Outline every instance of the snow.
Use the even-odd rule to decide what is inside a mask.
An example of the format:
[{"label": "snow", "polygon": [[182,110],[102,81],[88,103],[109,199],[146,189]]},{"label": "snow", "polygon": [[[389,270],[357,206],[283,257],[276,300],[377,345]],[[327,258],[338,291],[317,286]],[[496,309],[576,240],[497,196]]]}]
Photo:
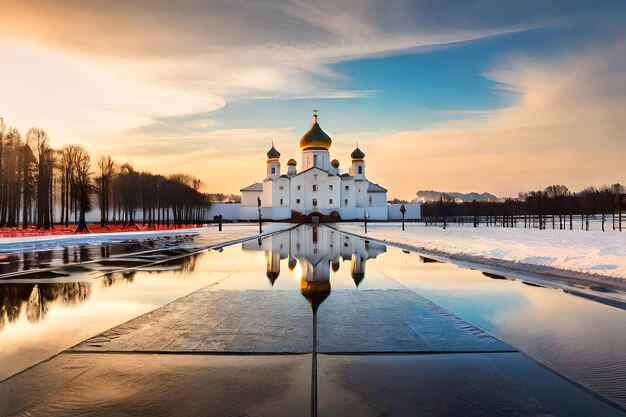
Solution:
[{"label": "snow", "polygon": [[[197,235],[196,242],[204,246],[208,246],[258,236],[258,223],[229,223],[223,225],[223,231],[219,232],[217,226],[198,228],[152,231],[140,231],[113,233],[98,233],[75,235],[55,235],[8,238],[0,238],[0,253],[35,250],[47,247],[61,245],[95,244],[139,240],[154,239],[187,235]],[[289,228],[293,224],[277,223],[263,223],[263,235],[265,235]]]},{"label": "snow", "polygon": [[[467,225],[448,225],[445,230],[440,226],[426,226],[422,223],[407,223],[403,233],[399,223],[369,223],[367,236],[377,239],[409,246],[422,251],[487,263],[491,261],[502,261],[509,262],[523,270],[538,266],[622,280],[626,280],[626,233],[612,230],[609,222],[606,233],[594,226],[590,231],[574,230],[557,230],[548,229],[544,230],[519,228],[487,227],[483,225],[477,228]],[[364,227],[362,223],[343,223],[336,226],[341,230],[363,235]]]}]

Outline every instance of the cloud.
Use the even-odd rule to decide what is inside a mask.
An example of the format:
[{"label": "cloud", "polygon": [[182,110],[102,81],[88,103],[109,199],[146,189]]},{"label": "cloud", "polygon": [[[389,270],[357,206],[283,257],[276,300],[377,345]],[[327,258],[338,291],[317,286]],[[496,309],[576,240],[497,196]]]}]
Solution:
[{"label": "cloud", "polygon": [[485,117],[447,121],[422,131],[397,132],[368,145],[374,152],[369,164],[379,167],[376,173],[381,180],[394,185],[393,192],[406,197],[421,188],[433,188],[452,191],[491,191],[501,195],[515,196],[517,191],[542,188],[553,183],[563,183],[575,190],[593,184],[598,185],[626,180],[622,163],[626,158],[626,142],[623,135],[626,129],[626,42],[618,42],[601,48],[584,49],[575,54],[566,54],[540,61],[528,58],[512,57],[498,64],[486,75],[507,91],[513,91],[518,98],[512,106],[487,112]]},{"label": "cloud", "polygon": [[3,2],[0,18],[0,55],[6,65],[0,66],[0,78],[13,81],[0,97],[0,106],[7,121],[25,130],[35,123],[48,129],[57,143],[84,139],[86,144],[118,132],[148,124],[155,119],[187,113],[208,112],[218,109],[229,101],[254,98],[345,98],[370,97],[374,92],[366,90],[353,91],[344,87],[345,76],[332,70],[331,63],[357,57],[396,52],[404,49],[464,41],[537,25],[528,17],[502,25],[485,22],[473,25],[461,24],[462,19],[448,17],[438,2],[424,1],[420,3],[399,1],[381,6],[379,2],[348,1],[344,2],[254,1],[147,0],[94,2],[74,0],[34,0],[25,2]]},{"label": "cloud", "polygon": [[[348,79],[331,64],[361,57],[380,57],[466,41],[533,28],[593,18],[606,2],[585,0],[533,2],[514,0],[505,2],[452,0],[340,1],[147,0],[115,1],[52,0],[0,1],[0,79],[5,80],[0,97],[0,110],[7,123],[24,130],[36,124],[50,131],[55,145],[80,142],[96,153],[110,153],[116,158],[133,160],[138,167],[168,173],[183,169],[205,177],[215,190],[232,191],[263,176],[265,148],[270,137],[295,157],[300,133],[286,127],[233,129],[222,126],[216,111],[231,102],[253,99],[350,98],[375,99],[377,91],[347,89]],[[572,56],[559,51],[551,60],[515,56],[495,64],[485,76],[498,83],[499,94],[515,94],[514,106],[489,111],[453,110],[460,117],[422,131],[396,132],[358,132],[347,128],[335,137],[334,150],[344,166],[354,137],[361,139],[368,158],[368,174],[389,187],[392,195],[409,197],[420,187],[473,192],[477,184],[501,194],[511,194],[511,189],[546,186],[548,182],[564,182],[573,187],[610,181],[620,175],[620,159],[624,159],[624,101],[625,93],[624,44],[583,47]]]}]

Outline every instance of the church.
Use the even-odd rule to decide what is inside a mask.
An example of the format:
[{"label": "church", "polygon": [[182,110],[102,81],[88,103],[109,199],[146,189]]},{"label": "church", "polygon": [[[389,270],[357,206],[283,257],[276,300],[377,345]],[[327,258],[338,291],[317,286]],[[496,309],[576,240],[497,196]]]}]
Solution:
[{"label": "church", "polygon": [[351,154],[351,161],[347,173],[341,168],[339,160],[330,158],[330,149],[332,142],[331,137],[323,131],[318,122],[318,116],[315,110],[311,128],[300,138],[301,160],[300,169],[295,159],[288,159],[285,171],[281,163],[281,154],[273,145],[266,155],[266,178],[261,182],[254,183],[241,190],[240,218],[244,220],[258,219],[259,213],[258,208],[259,200],[261,205],[261,218],[268,220],[284,220],[299,216],[329,216],[336,220],[352,220],[359,219],[388,220],[387,190],[375,183],[368,180],[366,173],[365,153],[357,146]]}]

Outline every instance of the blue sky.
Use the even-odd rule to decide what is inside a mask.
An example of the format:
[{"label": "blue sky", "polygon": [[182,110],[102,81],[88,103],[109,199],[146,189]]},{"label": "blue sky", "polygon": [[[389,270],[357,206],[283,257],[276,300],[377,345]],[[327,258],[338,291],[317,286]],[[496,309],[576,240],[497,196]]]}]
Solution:
[{"label": "blue sky", "polygon": [[[461,1],[397,0],[386,2],[360,0],[303,2],[266,0],[256,1],[188,0],[181,2],[131,0],[123,3],[35,0],[22,4],[9,4],[0,21],[0,56],[12,64],[1,66],[0,77],[12,80],[0,98],[0,116],[23,131],[34,125],[47,129],[57,145],[80,142],[97,154],[111,154],[116,160],[133,162],[138,168],[167,173],[187,170],[203,179],[211,191],[233,192],[264,175],[264,150],[273,139],[286,157],[297,157],[299,137],[310,127],[312,109],[319,109],[321,126],[335,139],[332,150],[344,165],[357,139],[368,155],[368,172],[389,189],[391,195],[410,199],[418,189],[439,189],[447,191],[489,191],[504,196],[561,182],[573,189],[625,180],[618,161],[626,157],[624,141],[626,50],[626,1]],[[447,175],[433,174],[442,165],[448,166]]]}]

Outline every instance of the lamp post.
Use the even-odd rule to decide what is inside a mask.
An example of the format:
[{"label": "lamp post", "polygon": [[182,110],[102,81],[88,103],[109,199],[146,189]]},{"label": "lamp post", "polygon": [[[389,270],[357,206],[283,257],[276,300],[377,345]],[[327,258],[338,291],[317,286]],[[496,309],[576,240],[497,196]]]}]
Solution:
[{"label": "lamp post", "polygon": [[367,234],[367,223],[369,216],[369,212],[366,210],[364,213],[364,220],[365,234]]},{"label": "lamp post", "polygon": [[259,234],[262,234],[262,222],[261,220],[262,216],[261,201],[260,197],[257,197],[258,210],[259,224]]},{"label": "lamp post", "polygon": [[404,204],[405,203],[402,203],[400,209],[400,211],[402,215],[402,231],[405,231],[405,214],[407,210]]}]

